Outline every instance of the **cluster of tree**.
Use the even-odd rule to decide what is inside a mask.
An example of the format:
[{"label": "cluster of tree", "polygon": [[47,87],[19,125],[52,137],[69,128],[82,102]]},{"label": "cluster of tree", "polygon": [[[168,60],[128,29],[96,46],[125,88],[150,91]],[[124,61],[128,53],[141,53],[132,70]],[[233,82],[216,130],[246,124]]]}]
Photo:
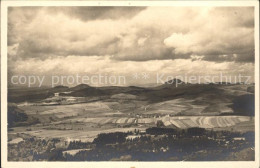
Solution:
[{"label": "cluster of tree", "polygon": [[16,123],[21,122],[25,122],[28,118],[28,116],[21,110],[17,108],[17,106],[11,104],[9,105],[8,106],[8,127],[12,127],[16,125]]},{"label": "cluster of tree", "polygon": [[216,140],[212,139],[208,139],[206,136],[198,137],[184,137],[176,138],[172,135],[157,135],[157,138],[153,138],[150,136],[144,135],[139,137],[132,140],[127,140],[124,142],[111,145],[103,145],[102,148],[94,148],[89,151],[81,151],[73,156],[68,154],[64,155],[64,160],[75,161],[98,161],[117,160],[127,155],[132,157],[128,158],[132,160],[147,161],[176,160],[185,160],[183,159],[192,160],[222,160],[228,155],[233,152],[238,151],[250,146],[254,146],[253,143],[243,142],[238,143],[236,142],[230,142],[227,147],[225,143],[220,143]]},{"label": "cluster of tree", "polygon": [[234,98],[233,101],[233,105],[232,103],[231,107],[234,111],[235,113],[233,114],[237,115],[254,116],[255,116],[255,95],[253,94],[248,94],[246,95],[242,95]]},{"label": "cluster of tree", "polygon": [[158,127],[154,127],[146,129],[146,133],[152,135],[168,135],[185,136],[202,136],[206,134],[206,129],[197,127],[189,128],[187,130],[181,129],[170,128]]},{"label": "cluster of tree", "polygon": [[194,127],[192,128],[188,128],[187,130],[187,134],[191,136],[201,136],[205,134],[206,130],[203,128]]},{"label": "cluster of tree", "polygon": [[[18,146],[22,156],[26,155],[27,156],[32,155],[34,160],[38,160],[61,161],[65,160],[72,161],[100,161],[127,159],[123,156],[129,156],[126,158],[132,160],[147,161],[176,160],[224,160],[229,155],[244,149],[254,147],[254,139],[255,135],[254,132],[241,133],[237,132],[221,131],[206,130],[202,128],[190,128],[185,130],[181,130],[170,128],[147,128],[146,134],[142,134],[137,130],[125,133],[121,132],[99,134],[92,143],[88,142],[74,141],[70,142],[68,147],[63,149],[57,148],[55,144],[60,142],[60,139],[42,140],[31,138],[27,139]],[[63,151],[74,149],[85,149],[87,148],[91,150],[81,151],[74,155],[71,155],[67,153],[63,153]],[[246,141],[233,141],[233,137],[241,137],[239,136],[245,137]],[[127,139],[127,135],[139,135],[132,139]],[[17,147],[9,146],[10,151],[17,151]],[[31,149],[37,149],[37,152],[31,152]],[[11,158],[20,157],[19,155],[15,156]],[[230,141],[227,145],[226,141]]]},{"label": "cluster of tree", "polygon": [[126,139],[127,133],[119,132],[116,132],[112,133],[105,133],[99,134],[97,138],[94,139],[93,143],[96,144],[97,147],[103,146],[107,144],[111,144],[122,143],[126,141]]},{"label": "cluster of tree", "polygon": [[70,142],[69,146],[67,148],[68,150],[73,149],[82,149],[91,147],[94,145],[90,142],[85,142],[77,141],[74,141]]},{"label": "cluster of tree", "polygon": [[39,123],[40,122],[39,119],[31,116],[28,116],[23,110],[19,109],[16,105],[12,104],[9,104],[8,107],[8,128],[18,126],[27,126]]},{"label": "cluster of tree", "polygon": [[177,132],[177,130],[172,128],[163,128],[154,127],[146,129],[146,133],[152,135],[156,135],[171,134],[176,134]]}]

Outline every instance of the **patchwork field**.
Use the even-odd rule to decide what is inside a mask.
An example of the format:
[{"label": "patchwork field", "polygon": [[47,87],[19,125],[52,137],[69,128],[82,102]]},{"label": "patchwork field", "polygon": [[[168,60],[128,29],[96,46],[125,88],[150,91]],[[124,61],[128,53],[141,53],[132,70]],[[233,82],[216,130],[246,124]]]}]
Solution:
[{"label": "patchwork field", "polygon": [[134,131],[135,129],[144,130],[144,128],[130,127],[132,128],[115,128],[109,129],[89,130],[55,130],[41,129],[29,131],[22,131],[22,129],[15,131],[15,133],[9,133],[11,134],[28,135],[40,138],[47,139],[58,138],[62,139],[66,141],[79,141],[79,140],[83,142],[91,142],[96,138],[98,134],[103,133],[117,132],[121,132]]},{"label": "patchwork field", "polygon": [[42,106],[29,105],[23,106],[19,106],[20,109],[24,110],[26,114],[31,115],[33,115],[41,120],[45,117],[52,117],[52,118],[57,120],[61,120],[65,118],[71,118],[80,116],[83,117],[88,117],[93,116],[93,115],[97,117],[100,116],[122,114],[118,111],[115,111],[110,108],[107,104],[109,104],[110,103],[94,102],[92,103],[83,103],[79,104],[63,105]]},{"label": "patchwork field", "polygon": [[[63,139],[67,141],[76,140],[80,140],[86,142],[92,142],[96,138],[98,134],[102,133],[117,132],[121,132],[134,131],[135,129],[144,130],[152,126],[156,126],[157,121],[162,121],[166,127],[171,127],[183,129],[194,127],[199,127],[209,129],[220,130],[225,129],[231,130],[236,129],[236,131],[244,131],[242,130],[250,131],[254,130],[254,117],[240,116],[184,116],[180,117],[173,117],[151,118],[129,118],[125,117],[121,118],[117,117],[109,118],[104,117],[98,118],[84,118],[70,119],[51,123],[47,126],[32,126],[29,130],[24,127],[13,128],[15,129],[8,134],[21,134],[33,136],[40,138],[59,138]],[[123,125],[129,125],[125,128],[120,127]]]},{"label": "patchwork field", "polygon": [[173,115],[184,115],[188,116],[207,115],[218,115],[222,113],[233,113],[233,111],[229,106],[232,104],[228,102],[217,102],[207,103],[203,100],[198,99],[192,100],[181,98],[177,98],[179,99],[175,99],[147,105],[146,105],[136,110],[139,112],[145,114],[155,114],[168,115],[166,114]]},{"label": "patchwork field", "polygon": [[164,124],[164,125],[168,126],[172,125],[182,129],[193,127],[209,128],[213,128],[226,127],[233,126],[240,123],[251,121],[253,122],[253,118],[245,116],[198,116],[200,117],[192,116],[188,116],[190,117],[184,116],[186,117],[166,117],[162,120]]},{"label": "patchwork field", "polygon": [[[135,129],[144,130],[150,127],[154,127],[161,123],[166,127],[185,129],[195,127],[219,130],[254,131],[254,116],[238,115],[247,113],[247,111],[236,114],[234,106],[232,109],[232,96],[226,96],[227,93],[232,95],[239,96],[245,94],[250,95],[252,94],[247,92],[247,87],[241,88],[238,86],[228,86],[218,87],[226,92],[217,91],[213,93],[211,92],[212,86],[206,86],[209,88],[199,87],[199,89],[204,89],[204,92],[198,94],[194,88],[194,93],[186,92],[185,87],[179,90],[191,96],[182,97],[178,97],[170,99],[165,95],[166,99],[160,99],[160,95],[172,92],[171,94],[177,94],[175,89],[162,89],[157,93],[158,89],[150,90],[153,94],[158,94],[158,99],[143,99],[144,95],[139,96],[128,93],[123,93],[113,94],[103,99],[96,97],[84,97],[56,96],[47,98],[37,102],[22,102],[17,104],[17,107],[22,110],[25,114],[40,121],[28,126],[15,127],[7,133],[10,135],[21,134],[44,138],[62,138],[68,141],[72,140],[91,141],[100,133],[133,131]],[[248,99],[247,97],[243,97],[234,101],[238,104]],[[135,88],[137,90],[131,93],[136,93],[140,92],[140,88]],[[235,106],[240,110],[245,111],[239,106]],[[129,88],[125,91],[132,90],[133,88]],[[117,90],[113,92],[117,93]],[[155,95],[150,96],[157,97]]]},{"label": "patchwork field", "polygon": [[[239,123],[246,122],[253,120],[253,118],[252,117],[242,116],[185,116],[181,117],[173,117],[151,118],[92,118],[70,119],[65,121],[59,122],[59,124],[64,123],[62,124],[69,123],[93,123],[102,125],[109,124],[153,124],[155,125],[159,120],[163,122],[165,126],[175,126],[182,129],[193,127],[211,128],[222,127],[227,127],[235,125]],[[57,121],[56,124],[58,124]]]}]

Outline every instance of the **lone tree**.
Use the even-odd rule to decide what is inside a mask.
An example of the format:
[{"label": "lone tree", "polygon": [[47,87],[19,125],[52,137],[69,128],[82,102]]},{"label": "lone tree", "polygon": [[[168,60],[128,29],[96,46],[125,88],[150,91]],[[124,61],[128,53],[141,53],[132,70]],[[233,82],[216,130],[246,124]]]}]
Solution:
[{"label": "lone tree", "polygon": [[160,120],[158,120],[157,123],[157,127],[160,127],[158,128],[163,127],[164,127],[164,125],[162,121]]}]

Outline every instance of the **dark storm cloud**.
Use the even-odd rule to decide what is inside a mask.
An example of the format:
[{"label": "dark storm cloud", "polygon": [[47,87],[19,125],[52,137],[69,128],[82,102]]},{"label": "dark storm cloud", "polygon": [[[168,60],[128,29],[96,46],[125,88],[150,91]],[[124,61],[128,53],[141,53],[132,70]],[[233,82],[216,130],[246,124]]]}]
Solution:
[{"label": "dark storm cloud", "polygon": [[[17,34],[17,28],[22,29],[24,25],[28,25],[35,18],[42,7],[8,7],[8,46],[9,46],[21,41],[20,37],[21,36]],[[19,18],[19,21],[17,21],[18,19],[16,18]],[[24,33],[26,33],[25,31]]]},{"label": "dark storm cloud", "polygon": [[47,7],[48,10],[52,13],[63,13],[71,17],[81,19],[82,21],[86,21],[100,19],[116,19],[129,18],[129,19],[133,17],[140,12],[146,8],[144,7],[111,7],[107,6],[101,7],[84,7],[80,6],[82,7]]}]

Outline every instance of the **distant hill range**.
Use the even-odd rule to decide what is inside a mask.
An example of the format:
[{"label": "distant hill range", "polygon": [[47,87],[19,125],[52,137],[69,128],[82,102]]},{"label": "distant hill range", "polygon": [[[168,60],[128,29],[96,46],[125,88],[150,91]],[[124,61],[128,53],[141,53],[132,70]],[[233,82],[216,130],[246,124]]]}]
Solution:
[{"label": "distant hill range", "polygon": [[90,88],[92,87],[86,84],[80,84],[76,86],[68,89],[71,91],[76,91]]},{"label": "distant hill range", "polygon": [[8,89],[8,101],[16,103],[27,101],[35,102],[54,96],[54,93],[63,93],[59,95],[65,96],[82,97],[99,97],[103,100],[108,100],[114,95],[118,95],[123,96],[120,94],[133,95],[128,97],[136,97],[137,100],[141,100],[150,103],[156,103],[180,98],[192,100],[197,104],[207,104],[230,103],[229,107],[233,109],[238,113],[242,115],[254,115],[254,85],[224,84],[195,84],[185,83],[178,79],[173,79],[159,86],[151,87],[142,87],[132,86],[124,87],[116,86],[94,87],[85,84],[81,84],[74,87],[61,86],[57,86],[53,88],[21,88],[17,89],[13,88]]}]

